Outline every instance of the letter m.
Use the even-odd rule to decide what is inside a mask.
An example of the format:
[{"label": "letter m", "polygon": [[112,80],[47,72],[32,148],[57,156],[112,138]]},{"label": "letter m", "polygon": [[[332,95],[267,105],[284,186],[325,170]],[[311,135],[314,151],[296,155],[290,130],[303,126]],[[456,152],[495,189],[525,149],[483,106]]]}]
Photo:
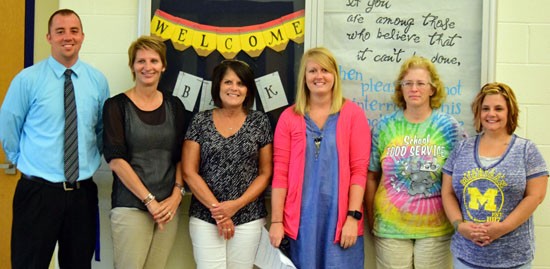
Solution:
[{"label": "letter m", "polygon": [[282,37],[281,29],[276,30],[278,31],[271,31],[271,42],[270,40],[269,44],[272,44],[276,42],[276,41],[280,41],[283,40],[283,35]]},{"label": "letter m", "polygon": [[484,209],[487,211],[495,212],[497,208],[495,203],[496,197],[498,193],[496,189],[488,189],[483,195],[478,188],[468,188],[467,191],[470,197],[470,200],[468,205],[470,209],[479,210],[480,206],[484,206]]}]

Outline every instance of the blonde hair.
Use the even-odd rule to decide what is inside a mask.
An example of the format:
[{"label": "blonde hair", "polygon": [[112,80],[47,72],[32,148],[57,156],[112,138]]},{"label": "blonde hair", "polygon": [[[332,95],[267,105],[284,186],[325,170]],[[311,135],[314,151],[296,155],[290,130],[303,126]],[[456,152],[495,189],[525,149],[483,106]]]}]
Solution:
[{"label": "blonde hair", "polygon": [[330,113],[333,114],[339,112],[343,105],[344,101],[343,95],[341,87],[341,82],[337,64],[334,56],[328,49],[321,47],[318,47],[307,50],[302,57],[299,70],[295,104],[294,111],[300,115],[305,115],[309,108],[310,91],[307,86],[305,77],[307,62],[311,61],[315,62],[332,74],[334,75],[334,83],[332,91],[332,101]]},{"label": "blonde hair", "polygon": [[399,75],[395,84],[395,91],[392,97],[393,102],[399,107],[406,110],[406,103],[403,95],[401,83],[403,79],[407,74],[410,69],[419,68],[424,69],[428,71],[430,75],[430,81],[429,83],[434,91],[434,94],[430,98],[430,108],[435,109],[441,107],[446,97],[446,93],[443,82],[442,82],[434,64],[429,60],[423,57],[415,55],[405,61],[401,66]]},{"label": "blonde hair", "polygon": [[506,84],[497,82],[488,83],[483,86],[480,91],[476,96],[471,106],[474,117],[474,125],[476,132],[480,133],[482,131],[481,116],[482,105],[485,97],[489,95],[496,95],[498,94],[504,97],[507,107],[508,111],[507,120],[507,130],[508,134],[513,134],[518,125],[519,107],[514,93],[512,89]]}]

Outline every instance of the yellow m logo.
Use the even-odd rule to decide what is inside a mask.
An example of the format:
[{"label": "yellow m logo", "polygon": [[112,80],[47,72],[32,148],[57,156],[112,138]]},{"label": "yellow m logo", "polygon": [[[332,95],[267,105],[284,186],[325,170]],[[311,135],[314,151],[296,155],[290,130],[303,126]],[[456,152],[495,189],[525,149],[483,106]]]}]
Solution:
[{"label": "yellow m logo", "polygon": [[480,205],[484,205],[485,211],[496,211],[497,207],[495,203],[495,199],[498,193],[497,189],[489,189],[482,195],[478,188],[468,188],[467,191],[470,197],[470,200],[468,205],[470,209],[479,210]]}]

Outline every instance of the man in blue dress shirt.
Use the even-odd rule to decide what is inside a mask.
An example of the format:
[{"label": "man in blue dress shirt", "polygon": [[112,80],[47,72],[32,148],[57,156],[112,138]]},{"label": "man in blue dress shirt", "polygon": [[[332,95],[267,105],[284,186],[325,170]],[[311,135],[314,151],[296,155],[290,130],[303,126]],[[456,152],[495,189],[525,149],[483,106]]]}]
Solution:
[{"label": "man in blue dress shirt", "polygon": [[[91,268],[91,261],[96,243],[98,202],[97,187],[92,180],[92,176],[99,166],[102,146],[102,110],[104,102],[110,95],[106,77],[96,69],[79,60],[79,53],[84,37],[81,21],[77,13],[71,10],[64,9],[54,12],[49,20],[47,38],[51,46],[51,57],[21,71],[13,80],[0,110],[0,140],[8,158],[23,173],[14,193],[11,250],[12,268],[48,268],[56,243],[60,244],[58,258],[61,268]],[[65,72],[67,68],[73,71],[69,73],[74,89],[77,117],[78,177],[76,182],[66,181],[64,169],[64,137],[65,119],[64,94]]]}]

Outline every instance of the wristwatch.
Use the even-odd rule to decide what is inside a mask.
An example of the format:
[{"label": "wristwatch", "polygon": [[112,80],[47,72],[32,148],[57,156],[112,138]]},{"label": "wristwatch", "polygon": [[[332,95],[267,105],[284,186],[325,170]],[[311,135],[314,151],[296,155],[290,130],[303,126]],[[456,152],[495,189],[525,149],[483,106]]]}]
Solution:
[{"label": "wristwatch", "polygon": [[186,192],[185,189],[182,184],[176,183],[175,182],[175,187],[180,189],[180,190],[182,197],[184,196]]},{"label": "wristwatch", "polygon": [[352,216],[354,219],[359,220],[362,218],[362,213],[360,211],[356,211],[357,210],[353,211],[348,211],[347,216]]}]

